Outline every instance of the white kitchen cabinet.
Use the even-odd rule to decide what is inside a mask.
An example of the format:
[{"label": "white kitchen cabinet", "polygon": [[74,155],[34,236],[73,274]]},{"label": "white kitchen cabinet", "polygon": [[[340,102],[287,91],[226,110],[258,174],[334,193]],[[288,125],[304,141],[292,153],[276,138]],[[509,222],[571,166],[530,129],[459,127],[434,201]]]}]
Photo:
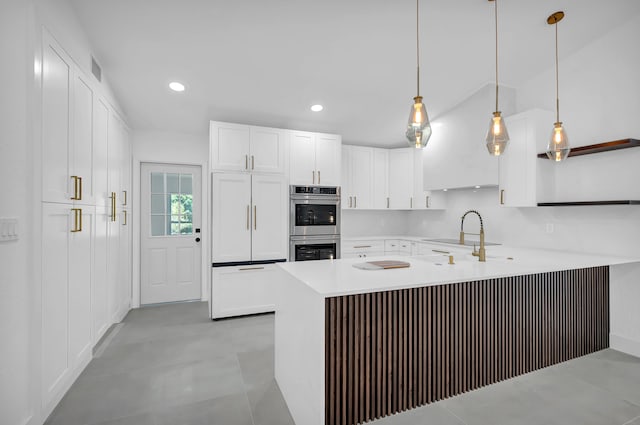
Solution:
[{"label": "white kitchen cabinet", "polygon": [[412,249],[411,242],[407,240],[402,240],[390,239],[385,241],[385,246],[384,253],[387,255],[412,255]]},{"label": "white kitchen cabinet", "polygon": [[109,311],[109,270],[110,264],[108,260],[109,250],[109,238],[110,212],[108,208],[102,207],[97,207],[95,219],[94,242],[94,257],[92,273],[93,274],[91,294],[92,328],[93,341],[94,345],[103,337],[111,324],[111,317]]},{"label": "white kitchen cabinet", "polygon": [[380,148],[372,148],[373,152],[373,169],[372,186],[371,207],[374,209],[385,209],[390,208],[389,189],[389,150]]},{"label": "white kitchen cabinet", "polygon": [[341,209],[347,209],[352,208],[353,202],[352,195],[350,173],[351,175],[351,150],[352,146],[346,145],[342,145],[341,152],[341,184],[340,182],[341,190]]},{"label": "white kitchen cabinet", "polygon": [[42,200],[46,202],[73,203],[88,205],[95,205],[94,181],[94,145],[96,141],[93,137],[92,130],[94,91],[89,81],[60,46],[45,32],[43,39],[42,114]]},{"label": "white kitchen cabinet", "polygon": [[271,173],[284,174],[287,143],[287,134],[286,130],[211,121],[210,126],[211,169],[215,171],[237,171]]},{"label": "white kitchen cabinet", "polygon": [[212,220],[213,238],[212,255],[214,263],[283,259],[288,257],[287,250],[287,218],[288,194],[285,176],[236,173],[212,173]]},{"label": "white kitchen cabinet", "polygon": [[337,135],[296,131],[290,131],[290,183],[296,185],[311,185],[338,186],[342,183],[340,177],[341,169],[341,136]]},{"label": "white kitchen cabinet", "polygon": [[402,148],[400,149],[391,149],[389,152],[389,209],[412,209],[414,202],[414,152],[415,148]]},{"label": "white kitchen cabinet", "polygon": [[93,235],[95,212],[95,207],[74,208],[64,204],[43,203],[42,228],[43,237],[42,252],[42,359],[42,391],[43,405],[47,406],[59,398],[71,384],[77,374],[88,362],[92,356],[91,299],[92,265],[93,259]]},{"label": "white kitchen cabinet", "polygon": [[95,172],[93,178],[93,183],[95,203],[98,208],[110,206],[110,199],[108,174],[109,170],[108,165],[109,160],[108,143],[109,119],[109,111],[108,102],[102,97],[96,96],[93,108],[93,140],[94,138],[93,167]]},{"label": "white kitchen cabinet", "polygon": [[427,210],[440,210],[446,208],[446,196],[444,192],[440,190],[424,190],[424,158],[426,154],[426,150],[420,150],[414,149],[413,186],[414,193],[412,203],[412,209]]},{"label": "white kitchen cabinet", "polygon": [[347,240],[342,242],[341,249],[341,254],[342,258],[364,258],[376,256],[380,256],[385,254],[385,240],[366,240]]},{"label": "white kitchen cabinet", "polygon": [[267,312],[275,310],[277,287],[282,271],[274,264],[237,266],[225,267],[217,267],[213,269],[211,297],[211,317],[215,319],[234,316]]},{"label": "white kitchen cabinet", "polygon": [[373,187],[373,148],[354,146],[350,146],[342,148],[344,153],[346,150],[347,156],[342,158],[343,163],[348,163],[343,169],[347,173],[342,175],[343,182],[349,190],[345,193],[345,187],[342,188],[343,198],[342,207],[348,209],[368,209],[372,208]]},{"label": "white kitchen cabinet", "polygon": [[508,207],[536,207],[538,200],[538,191],[545,188],[539,188],[538,181],[542,176],[538,169],[549,164],[541,163],[536,154],[545,150],[549,131],[549,123],[553,121],[553,113],[537,109],[533,109],[507,118],[510,141],[505,151],[499,158],[499,204]]}]

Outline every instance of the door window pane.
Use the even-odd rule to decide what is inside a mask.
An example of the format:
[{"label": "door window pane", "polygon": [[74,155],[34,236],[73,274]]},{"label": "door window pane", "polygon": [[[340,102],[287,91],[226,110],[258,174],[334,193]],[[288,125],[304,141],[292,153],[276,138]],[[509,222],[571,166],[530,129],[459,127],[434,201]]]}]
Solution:
[{"label": "door window pane", "polygon": [[150,199],[151,209],[151,236],[193,235],[193,196],[192,192],[193,176],[189,174],[165,173],[151,173],[151,181],[152,193]]}]

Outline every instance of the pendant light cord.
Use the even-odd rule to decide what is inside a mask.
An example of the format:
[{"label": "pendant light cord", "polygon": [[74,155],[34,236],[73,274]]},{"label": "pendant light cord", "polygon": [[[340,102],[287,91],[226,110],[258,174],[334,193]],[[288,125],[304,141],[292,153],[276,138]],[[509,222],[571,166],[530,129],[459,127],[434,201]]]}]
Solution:
[{"label": "pendant light cord", "polygon": [[556,113],[557,111],[556,118],[556,122],[560,122],[559,115],[559,83],[558,60],[558,33],[557,20],[554,25],[555,27],[555,49],[556,75]]},{"label": "pendant light cord", "polygon": [[495,4],[494,3],[495,23],[495,48],[496,54],[495,63],[496,85],[496,107],[495,111],[497,112],[499,111],[498,102],[499,95],[498,76],[498,17],[497,6],[498,0],[494,0]]},{"label": "pendant light cord", "polygon": [[420,67],[419,44],[419,0],[416,0],[416,46],[417,68],[417,96],[420,96]]}]

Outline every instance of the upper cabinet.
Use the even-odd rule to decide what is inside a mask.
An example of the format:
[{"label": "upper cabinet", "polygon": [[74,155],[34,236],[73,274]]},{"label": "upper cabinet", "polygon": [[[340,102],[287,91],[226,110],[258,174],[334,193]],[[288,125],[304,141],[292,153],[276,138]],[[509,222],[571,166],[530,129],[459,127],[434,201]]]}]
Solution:
[{"label": "upper cabinet", "polygon": [[389,152],[389,208],[394,209],[412,209],[414,202],[414,154],[415,148],[402,148],[400,149],[391,149]]},{"label": "upper cabinet", "polygon": [[341,170],[341,136],[337,135],[294,131],[290,131],[290,183],[296,185],[310,185],[339,186]]},{"label": "upper cabinet", "polygon": [[356,146],[342,146],[342,161],[343,165],[342,182],[342,202],[343,208],[368,209],[373,208],[373,197],[374,157],[372,148]]},{"label": "upper cabinet", "polygon": [[284,174],[286,170],[285,166],[287,142],[287,131],[278,129],[218,122],[211,121],[210,128],[211,169],[215,171],[239,171]]},{"label": "upper cabinet", "polygon": [[543,161],[536,157],[538,151],[545,150],[548,136],[550,132],[550,125],[553,121],[553,113],[537,109],[533,109],[519,114],[510,116],[505,119],[508,125],[510,140],[506,149],[499,159],[499,205],[510,207],[535,207],[544,190],[548,191],[551,187],[544,184],[543,180],[553,176],[552,161]]},{"label": "upper cabinet", "polygon": [[386,209],[390,207],[389,202],[389,150],[380,148],[372,148],[373,154],[373,168],[371,204],[373,209]]}]

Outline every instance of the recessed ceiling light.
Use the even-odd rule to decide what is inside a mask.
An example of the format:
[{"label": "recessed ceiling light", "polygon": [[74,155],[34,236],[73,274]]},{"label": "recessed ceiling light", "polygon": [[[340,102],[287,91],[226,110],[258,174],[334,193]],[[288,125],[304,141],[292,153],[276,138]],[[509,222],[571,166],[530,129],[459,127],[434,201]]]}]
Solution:
[{"label": "recessed ceiling light", "polygon": [[445,192],[449,190],[445,188],[445,189],[442,190],[445,191]]},{"label": "recessed ceiling light", "polygon": [[322,105],[319,104],[315,104],[310,107],[311,111],[315,112],[319,112],[323,110],[324,109]]},{"label": "recessed ceiling light", "polygon": [[474,187],[477,189],[481,188],[481,186],[477,185]]},{"label": "recessed ceiling light", "polygon": [[183,92],[185,89],[185,85],[179,82],[172,82],[169,84],[169,88],[177,92]]}]

